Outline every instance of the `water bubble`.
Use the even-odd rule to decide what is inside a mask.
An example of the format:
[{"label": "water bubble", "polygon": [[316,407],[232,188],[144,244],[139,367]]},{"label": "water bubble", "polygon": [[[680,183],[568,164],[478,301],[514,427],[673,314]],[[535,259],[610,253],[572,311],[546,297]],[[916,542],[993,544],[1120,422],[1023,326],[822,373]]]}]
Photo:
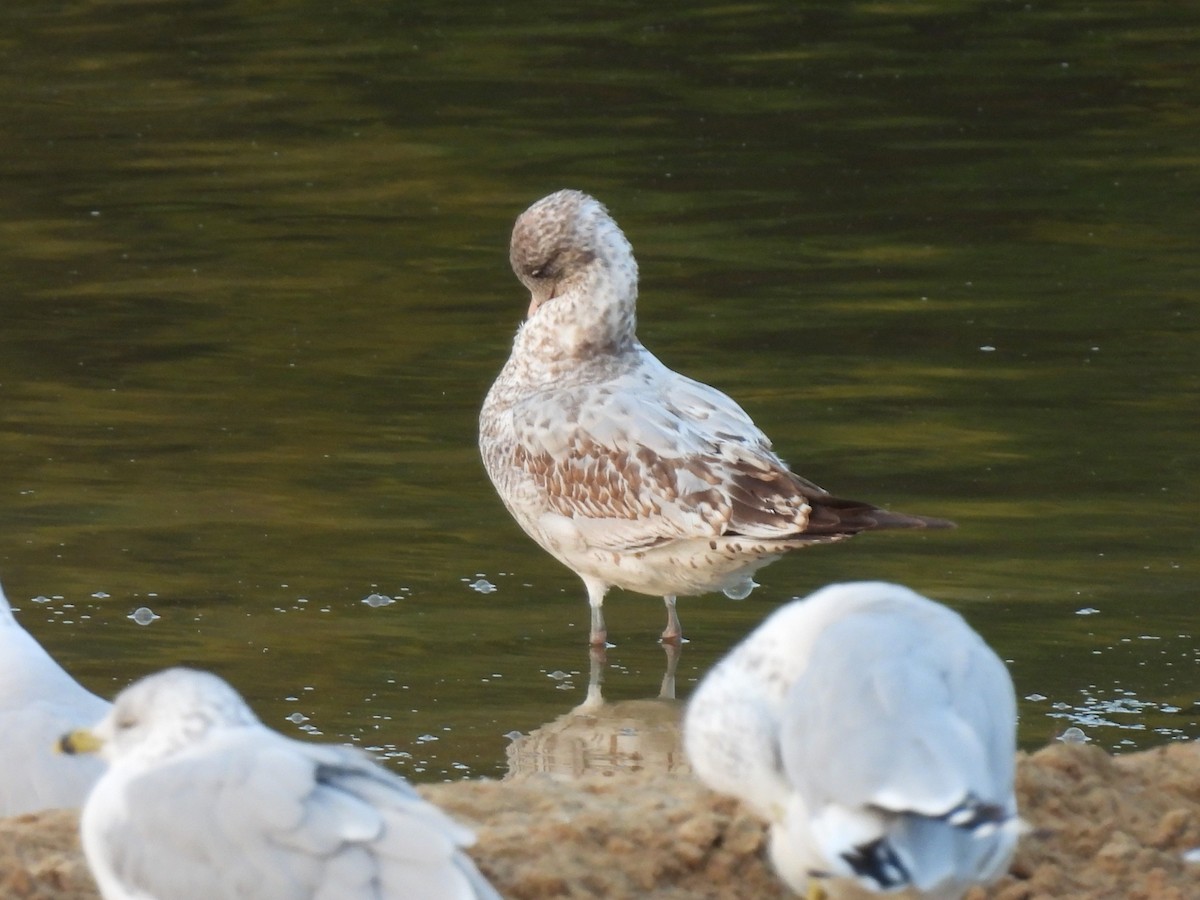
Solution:
[{"label": "water bubble", "polygon": [[111,595],[104,591],[99,590],[90,595],[96,599],[108,599]]},{"label": "water bubble", "polygon": [[395,602],[394,598],[374,592],[363,599],[363,603],[371,607],[376,608],[389,605]]},{"label": "water bubble", "polygon": [[1086,607],[1080,609],[1076,611],[1076,615],[1084,616],[1097,614],[1101,611],[1099,609],[1092,607]]},{"label": "water bubble", "polygon": [[286,717],[287,720],[298,725],[309,721],[309,717],[299,712],[294,712]]},{"label": "water bubble", "polygon": [[748,578],[738,584],[724,589],[723,592],[728,599],[737,600],[742,600],[747,598],[759,584]]},{"label": "water bubble", "polygon": [[1081,728],[1073,726],[1066,729],[1058,738],[1059,741],[1070,744],[1081,744],[1090,741],[1090,739]]},{"label": "water bubble", "polygon": [[492,593],[497,590],[496,586],[485,578],[480,578],[468,586],[479,593],[488,594]]},{"label": "water bubble", "polygon": [[147,607],[140,607],[127,617],[136,623],[143,626],[147,625],[160,618],[162,618]]}]

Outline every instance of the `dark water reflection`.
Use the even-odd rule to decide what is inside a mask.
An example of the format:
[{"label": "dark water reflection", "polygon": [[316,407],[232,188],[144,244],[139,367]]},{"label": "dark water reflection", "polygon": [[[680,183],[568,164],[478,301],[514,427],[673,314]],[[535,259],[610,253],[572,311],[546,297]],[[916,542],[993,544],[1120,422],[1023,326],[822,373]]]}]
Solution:
[{"label": "dark water reflection", "polygon": [[[377,746],[419,777],[504,772],[505,732],[530,732],[581,703],[587,682],[586,609],[580,584],[517,531],[488,486],[475,452],[475,414],[526,303],[505,262],[510,221],[532,200],[560,186],[581,186],[607,202],[633,242],[643,268],[642,337],[666,362],[737,396],[799,470],[839,493],[960,522],[954,534],[877,536],[796,555],[765,570],[751,599],[686,598],[680,611],[691,638],[679,667],[680,697],[727,647],[782,601],[838,579],[877,577],[903,582],[961,609],[1010,662],[1023,702],[1022,740],[1032,747],[1076,722],[1104,746],[1141,746],[1200,734],[1196,689],[1197,353],[1200,15],[1184,4],[1023,5],[1018,3],[695,5],[677,15],[631,3],[575,12],[553,5],[70,3],[15,2],[0,8],[0,266],[1,574],[27,625],[90,686],[107,694],[145,671],[184,660],[228,675],[271,723]],[[663,673],[658,600],[613,594],[606,698],[651,699]],[[125,617],[144,604],[163,617],[144,629]],[[399,599],[386,607],[361,603],[374,590]]]}]

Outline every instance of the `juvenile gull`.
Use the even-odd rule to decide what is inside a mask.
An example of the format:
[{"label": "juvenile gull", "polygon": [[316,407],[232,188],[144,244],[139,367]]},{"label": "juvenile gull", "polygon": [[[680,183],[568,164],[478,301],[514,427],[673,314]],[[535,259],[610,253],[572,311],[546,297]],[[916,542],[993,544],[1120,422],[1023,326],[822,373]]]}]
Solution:
[{"label": "juvenile gull", "polygon": [[108,711],[109,704],[77,683],[16,620],[6,596],[0,588],[0,818],[48,808],[78,808],[104,769],[99,760],[65,758],[53,752],[54,743],[63,731],[91,723]]},{"label": "juvenile gull", "polygon": [[92,729],[64,735],[60,747],[67,753],[98,751],[110,764],[85,805],[80,828],[86,859],[105,900],[205,900],[322,898],[356,900],[410,897],[431,900],[497,900],[498,896],[463,851],[474,836],[420,797],[405,780],[386,771],[354,747],[302,743],[265,728],[229,684],[207,672],[175,668],[142,679],[120,693],[111,711]]},{"label": "juvenile gull", "polygon": [[777,872],[796,891],[808,890],[809,896],[851,897],[884,893],[943,900],[961,897],[972,885],[992,882],[1006,871],[1020,832],[1014,790],[1016,700],[1007,667],[958,614],[903,587],[878,581],[833,585],[778,609],[706,676],[690,700],[685,720],[685,746],[694,771],[711,789],[738,797],[770,824],[770,854]]},{"label": "juvenile gull", "polygon": [[578,191],[564,189],[535,203],[516,220],[509,251],[512,269],[531,294],[527,318],[517,332],[512,353],[486,397],[480,416],[480,448],[487,472],[509,512],[535,541],[584,580],[591,609],[590,643],[603,646],[607,635],[601,605],[610,586],[663,597],[667,610],[666,643],[683,639],[675,606],[676,597],[720,590],[740,600],[754,588],[752,573],[791,549],[843,539],[869,529],[944,527],[950,522],[884,511],[869,504],[837,498],[789,470],[747,414],[725,393],[670,370],[640,344],[636,335],[637,266],[629,242],[600,202]]}]

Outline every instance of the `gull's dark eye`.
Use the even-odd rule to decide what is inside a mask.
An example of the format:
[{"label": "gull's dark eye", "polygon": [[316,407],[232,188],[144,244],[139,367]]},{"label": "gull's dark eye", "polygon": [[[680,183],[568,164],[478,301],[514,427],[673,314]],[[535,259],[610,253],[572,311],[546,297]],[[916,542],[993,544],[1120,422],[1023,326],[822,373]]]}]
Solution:
[{"label": "gull's dark eye", "polygon": [[530,277],[537,279],[552,278],[557,277],[559,271],[558,258],[555,257],[542,264],[535,267],[530,271]]},{"label": "gull's dark eye", "polygon": [[540,263],[530,265],[526,270],[529,277],[535,279],[553,279],[559,277],[562,267],[562,256],[561,252],[555,252],[551,256]]},{"label": "gull's dark eye", "polygon": [[137,723],[136,719],[128,717],[123,717],[116,720],[115,724],[117,731],[127,730],[135,727]]}]

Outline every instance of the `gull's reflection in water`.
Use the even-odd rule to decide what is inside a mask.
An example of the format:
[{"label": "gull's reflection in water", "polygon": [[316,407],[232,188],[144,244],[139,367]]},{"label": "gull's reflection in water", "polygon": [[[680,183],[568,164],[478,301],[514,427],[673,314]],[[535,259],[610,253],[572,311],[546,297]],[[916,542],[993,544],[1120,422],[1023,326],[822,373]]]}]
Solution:
[{"label": "gull's reflection in water", "polygon": [[681,728],[682,705],[675,699],[675,679],[680,653],[679,645],[662,644],[666,657],[666,668],[658,696],[645,699],[608,702],[602,696],[602,683],[606,661],[604,648],[592,648],[589,655],[589,680],[586,698],[582,703],[545,725],[515,739],[507,748],[508,780],[543,774],[570,777],[596,774],[610,776],[640,772],[675,773],[690,771],[683,748]]}]

